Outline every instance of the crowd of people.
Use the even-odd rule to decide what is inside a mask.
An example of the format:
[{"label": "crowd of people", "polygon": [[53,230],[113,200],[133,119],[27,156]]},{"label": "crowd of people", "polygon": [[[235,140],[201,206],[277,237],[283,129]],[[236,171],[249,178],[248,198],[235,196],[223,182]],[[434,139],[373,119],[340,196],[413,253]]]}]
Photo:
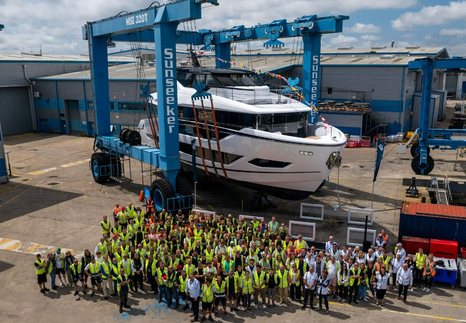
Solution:
[{"label": "crowd of people", "polygon": [[329,296],[337,301],[357,304],[371,297],[378,306],[383,306],[385,295],[388,289],[398,288],[398,299],[406,301],[408,291],[416,280],[427,293],[430,289],[435,271],[433,256],[424,254],[421,248],[415,255],[408,255],[399,242],[391,249],[388,235],[383,230],[378,234],[375,246],[364,253],[357,245],[354,249],[337,243],[331,235],[321,251],[310,245],[299,235],[295,240],[290,237],[286,226],[272,217],[271,221],[238,219],[232,216],[210,216],[193,212],[187,215],[180,211],[175,215],[164,211],[156,213],[150,200],[145,207],[115,205],[112,222],[104,215],[100,225],[102,236],[93,251],[85,250],[80,260],[69,252],[63,253],[58,249],[43,259],[39,253],[34,264],[40,290],[44,294],[50,291],[46,288],[47,276],[51,276],[51,289],[58,289],[57,277],[61,286],[73,286],[75,296],[90,293],[90,298],[101,292],[104,298],[119,297],[119,311],[129,308],[128,295],[131,290],[133,296],[142,291],[153,293],[159,302],[166,302],[168,307],[178,308],[182,299],[184,305],[183,310],[192,309],[193,322],[212,318],[212,314],[228,314],[228,307],[231,312],[279,305],[288,306],[292,300],[304,309],[308,308],[329,312]]}]

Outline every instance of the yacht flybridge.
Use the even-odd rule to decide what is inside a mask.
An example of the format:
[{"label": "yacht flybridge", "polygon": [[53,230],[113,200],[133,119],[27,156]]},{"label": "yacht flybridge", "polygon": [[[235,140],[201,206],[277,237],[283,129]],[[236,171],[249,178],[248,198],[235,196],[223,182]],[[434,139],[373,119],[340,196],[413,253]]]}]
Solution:
[{"label": "yacht flybridge", "polygon": [[[308,115],[311,110],[308,106],[287,96],[274,93],[256,74],[244,70],[232,69],[181,68],[177,71],[178,85],[178,98],[180,158],[184,169],[191,170],[193,153],[192,142],[196,144],[195,161],[198,172],[208,175],[215,175],[281,198],[297,200],[305,198],[322,186],[328,177],[330,171],[339,161],[341,153],[346,143],[346,136],[336,128],[321,122],[313,124],[308,123]],[[154,146],[157,136],[154,132],[149,119],[140,120],[138,127],[143,145]],[[211,94],[211,99],[193,100],[192,96],[199,91],[199,84],[205,85],[204,91]],[[157,105],[157,93],[152,96],[152,104]]]}]

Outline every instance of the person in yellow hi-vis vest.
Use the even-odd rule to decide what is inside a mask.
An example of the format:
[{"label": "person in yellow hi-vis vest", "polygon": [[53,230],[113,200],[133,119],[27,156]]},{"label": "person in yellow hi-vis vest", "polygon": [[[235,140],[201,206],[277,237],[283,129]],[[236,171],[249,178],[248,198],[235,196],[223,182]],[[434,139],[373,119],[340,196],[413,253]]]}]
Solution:
[{"label": "person in yellow hi-vis vest", "polygon": [[416,253],[414,259],[415,265],[413,273],[414,279],[415,282],[419,282],[419,288],[422,288],[423,276],[424,271],[427,257],[422,248],[419,248],[418,253]]},{"label": "person in yellow hi-vis vest", "polygon": [[36,254],[36,261],[35,259],[34,265],[36,269],[37,281],[39,285],[40,289],[40,292],[45,294],[46,291],[50,291],[44,286],[47,281],[45,266],[45,261],[42,259],[40,254]]},{"label": "person in yellow hi-vis vest", "polygon": [[103,236],[103,238],[108,238],[109,236],[110,231],[111,227],[110,221],[108,221],[106,214],[105,216],[104,214],[103,219],[100,224],[101,226],[101,232]]},{"label": "person in yellow hi-vis vest", "polygon": [[211,282],[209,279],[206,279],[204,284],[203,284],[201,289],[202,297],[202,313],[201,322],[203,322],[206,318],[207,313],[209,316],[209,320],[213,322],[212,313],[212,305],[214,298],[213,290]]},{"label": "person in yellow hi-vis vest", "polygon": [[254,292],[255,302],[258,307],[259,301],[259,296],[261,297],[262,303],[262,307],[265,308],[266,296],[266,291],[268,278],[268,274],[264,270],[263,272],[262,267],[259,263],[256,266],[256,271],[253,272],[254,290]]},{"label": "person in yellow hi-vis vest", "polygon": [[218,275],[216,279],[213,283],[213,291],[215,300],[214,305],[214,312],[216,316],[219,304],[222,304],[224,314],[227,314],[226,307],[226,284],[227,286],[226,280],[222,279],[222,275]]},{"label": "person in yellow hi-vis vest", "polygon": [[188,276],[186,275],[186,271],[183,269],[181,272],[181,273],[178,278],[178,282],[177,287],[178,285],[179,294],[181,297],[184,302],[185,300],[185,305],[183,308],[183,310],[185,310],[189,308],[188,298],[187,291],[187,284]]},{"label": "person in yellow hi-vis vest", "polygon": [[282,304],[288,305],[288,287],[291,282],[290,276],[288,270],[286,270],[284,265],[280,264],[279,270],[276,272],[275,277],[276,284],[278,289],[278,293]]},{"label": "person in yellow hi-vis vest", "polygon": [[245,271],[245,275],[242,280],[241,285],[243,297],[243,307],[245,307],[245,310],[250,311],[251,301],[251,297],[253,293],[253,280],[249,271]]}]

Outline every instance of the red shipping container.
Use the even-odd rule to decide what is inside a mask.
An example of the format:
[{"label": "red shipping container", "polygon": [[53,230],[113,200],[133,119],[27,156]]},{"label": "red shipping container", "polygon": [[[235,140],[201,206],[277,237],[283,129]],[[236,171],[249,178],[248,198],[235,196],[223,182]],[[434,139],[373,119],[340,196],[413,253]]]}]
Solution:
[{"label": "red shipping container", "polygon": [[462,259],[466,259],[466,247],[461,247],[460,250],[461,257]]},{"label": "red shipping container", "polygon": [[452,258],[456,259],[458,254],[458,242],[456,241],[430,239],[430,252],[434,254],[433,255],[437,257]]},{"label": "red shipping container", "polygon": [[403,249],[404,248],[407,252],[409,254],[415,254],[418,252],[419,248],[422,248],[425,254],[429,254],[429,239],[425,238],[414,237],[408,236],[406,236],[402,238]]}]

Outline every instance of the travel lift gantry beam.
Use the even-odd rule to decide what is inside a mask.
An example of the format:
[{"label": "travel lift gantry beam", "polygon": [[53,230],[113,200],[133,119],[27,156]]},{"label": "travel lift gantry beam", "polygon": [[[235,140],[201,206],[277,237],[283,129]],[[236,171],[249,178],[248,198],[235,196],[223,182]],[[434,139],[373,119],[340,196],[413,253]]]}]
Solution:
[{"label": "travel lift gantry beam", "polygon": [[438,69],[446,71],[457,71],[462,69],[466,69],[466,58],[460,58],[438,59],[427,58],[411,61],[409,64],[409,70],[422,70],[422,89],[420,119],[419,122],[420,126],[417,132],[419,138],[412,150],[413,157],[411,167],[416,174],[425,175],[429,174],[434,169],[434,161],[430,154],[430,147],[445,149],[454,149],[466,147],[466,137],[461,137],[453,138],[453,135],[466,135],[466,129],[435,129],[429,128],[432,88],[433,73],[434,69]]},{"label": "travel lift gantry beam", "polygon": [[[178,172],[180,168],[179,150],[176,63],[176,44],[202,45],[208,49],[215,45],[216,67],[230,67],[230,44],[236,42],[266,39],[265,47],[281,47],[285,45],[277,38],[303,37],[304,49],[303,74],[303,85],[304,99],[317,106],[320,88],[320,60],[321,34],[341,32],[344,20],[350,18],[346,16],[320,17],[313,15],[302,17],[289,24],[286,20],[277,20],[270,23],[247,28],[240,26],[218,31],[204,30],[198,31],[177,31],[178,23],[201,18],[201,4],[207,3],[218,5],[218,0],[181,0],[163,5],[125,14],[121,14],[107,19],[87,23],[83,28],[83,38],[89,42],[92,81],[93,85],[97,135],[94,145],[104,153],[94,153],[91,159],[91,168],[96,182],[105,182],[111,176],[119,175],[119,156],[127,156],[161,169],[165,178],[154,181],[151,187],[151,192],[156,209],[167,208],[170,201],[175,201],[173,207],[178,209],[183,197],[177,184],[179,179]],[[111,136],[110,123],[109,86],[107,42],[155,42],[156,74],[160,149],[143,146],[130,146]],[[315,119],[315,115],[310,117],[311,121]]]}]

